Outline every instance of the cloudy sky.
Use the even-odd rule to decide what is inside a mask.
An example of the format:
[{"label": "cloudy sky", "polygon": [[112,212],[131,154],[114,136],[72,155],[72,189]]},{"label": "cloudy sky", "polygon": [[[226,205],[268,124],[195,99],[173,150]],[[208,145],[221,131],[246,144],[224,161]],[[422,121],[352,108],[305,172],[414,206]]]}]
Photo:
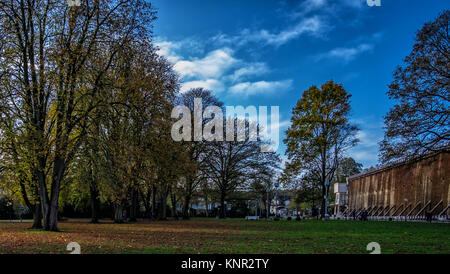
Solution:
[{"label": "cloudy sky", "polygon": [[[280,106],[280,139],[285,138],[284,132],[290,124],[291,110],[303,92],[312,85],[320,85],[329,80],[333,80],[343,84],[345,89],[352,95],[352,121],[362,129],[359,133],[360,144],[348,153],[367,168],[378,163],[378,142],[383,138],[383,117],[393,103],[386,96],[387,86],[392,80],[392,72],[411,51],[415,34],[425,22],[433,20],[442,10],[450,8],[450,0],[381,0],[381,7],[369,7],[364,0],[287,0],[283,1],[257,0],[153,0],[154,5],[158,12],[158,19],[154,27],[155,39],[161,51],[173,64],[183,81],[181,92],[196,87],[203,87],[211,90],[227,105]],[[284,156],[285,146],[281,143],[278,152]]]}]

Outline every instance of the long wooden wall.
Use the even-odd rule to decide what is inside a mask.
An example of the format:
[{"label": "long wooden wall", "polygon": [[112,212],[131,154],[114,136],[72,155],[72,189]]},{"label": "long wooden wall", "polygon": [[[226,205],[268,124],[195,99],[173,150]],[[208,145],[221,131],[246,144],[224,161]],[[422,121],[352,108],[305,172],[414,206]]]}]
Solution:
[{"label": "long wooden wall", "polygon": [[[398,215],[403,210],[399,207],[410,207],[404,211],[403,215],[410,211],[415,214],[428,203],[431,202],[425,209],[430,210],[434,208],[433,214],[437,214],[447,206],[450,202],[450,150],[444,150],[440,152],[432,154],[422,158],[384,168],[363,174],[356,175],[348,178],[349,190],[349,213],[353,210],[358,211],[362,209],[373,210],[370,215],[380,214],[384,211],[389,213],[386,215]],[[442,203],[441,204],[435,208],[438,203]]]}]

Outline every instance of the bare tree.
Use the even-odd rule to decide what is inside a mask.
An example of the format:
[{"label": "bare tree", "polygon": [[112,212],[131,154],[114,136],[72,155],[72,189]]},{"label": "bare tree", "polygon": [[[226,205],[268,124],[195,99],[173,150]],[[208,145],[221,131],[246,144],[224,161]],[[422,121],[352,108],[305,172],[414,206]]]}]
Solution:
[{"label": "bare tree", "polygon": [[[205,161],[208,156],[211,149],[214,149],[209,142],[202,139],[201,141],[186,142],[185,144],[188,148],[188,154],[191,161],[194,165],[192,169],[186,172],[186,179],[183,184],[180,185],[184,197],[183,206],[183,219],[189,219],[189,212],[191,200],[194,193],[204,179],[204,175],[201,171],[204,169]],[[179,102],[181,104],[188,107],[191,111],[193,113],[196,107],[195,104],[195,99],[197,98],[202,100],[201,112],[203,113],[207,107],[212,106],[222,107],[223,103],[218,100],[210,91],[202,88],[194,88],[181,95]],[[211,119],[202,119],[202,128],[207,122]],[[193,123],[194,116],[191,117]]]},{"label": "bare tree", "polygon": [[[219,192],[221,208],[220,209],[220,218],[226,218],[226,207],[225,203],[228,195],[237,189],[238,187],[243,186],[251,180],[263,174],[272,174],[273,170],[278,167],[279,159],[278,155],[273,152],[261,152],[261,147],[262,141],[249,141],[252,139],[247,135],[243,141],[238,141],[234,138],[235,141],[216,141],[212,142],[213,149],[209,153],[206,158],[206,165],[205,172],[208,176],[215,184]],[[248,132],[249,122],[246,122],[246,132]],[[234,132],[237,133],[236,129]]]},{"label": "bare tree", "polygon": [[384,139],[380,144],[380,156],[383,163],[395,160],[401,160],[428,152],[437,150],[442,147],[450,144],[450,49],[449,30],[450,11],[446,10],[434,21],[425,24],[416,36],[416,42],[410,55],[405,58],[403,67],[398,67],[394,73],[394,81],[390,84],[388,94],[389,98],[395,100],[396,104],[388,113],[385,118],[385,134]]}]

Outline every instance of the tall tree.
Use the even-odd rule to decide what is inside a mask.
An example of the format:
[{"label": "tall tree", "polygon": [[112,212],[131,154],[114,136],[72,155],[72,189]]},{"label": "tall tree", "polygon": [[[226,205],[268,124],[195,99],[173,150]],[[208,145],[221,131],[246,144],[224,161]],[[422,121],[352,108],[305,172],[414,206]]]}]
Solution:
[{"label": "tall tree", "polygon": [[[80,6],[69,7],[64,1],[39,0],[35,1],[14,0],[0,2],[0,30],[7,55],[1,61],[7,64],[1,74],[7,74],[9,81],[2,90],[5,94],[3,103],[8,106],[7,113],[16,119],[15,123],[24,127],[29,137],[26,143],[32,152],[32,177],[38,183],[45,230],[57,231],[58,202],[62,182],[70,164],[82,145],[90,121],[89,116],[92,111],[104,105],[111,89],[105,88],[104,80],[116,58],[119,50],[131,40],[148,38],[151,24],[155,17],[150,4],[143,0],[82,1]],[[47,170],[50,165],[51,170],[47,177]]]},{"label": "tall tree", "polygon": [[442,147],[450,144],[450,47],[449,30],[450,11],[446,10],[434,21],[425,24],[416,36],[412,52],[405,58],[403,67],[398,67],[394,73],[394,81],[390,84],[388,94],[389,98],[397,102],[385,117],[385,135],[383,140],[380,144],[380,154],[382,162],[389,162],[395,160],[402,160],[415,155],[437,150]]},{"label": "tall tree", "polygon": [[102,168],[108,181],[104,190],[115,207],[115,222],[122,222],[122,212],[131,200],[129,216],[132,221],[136,219],[140,202],[139,195],[148,194],[144,198],[144,204],[148,210],[150,194],[158,188],[160,195],[163,191],[168,195],[170,188],[168,182],[173,182],[168,178],[181,166],[180,162],[185,158],[180,157],[170,136],[170,114],[173,107],[173,103],[178,87],[178,79],[167,60],[158,55],[149,40],[134,41],[118,53],[122,57],[117,62],[117,70],[110,78],[114,92],[108,100],[109,107],[104,110],[100,119],[100,148]]},{"label": "tall tree", "polygon": [[287,146],[286,152],[290,162],[286,163],[286,168],[297,174],[304,172],[310,172],[321,185],[322,191],[321,216],[324,217],[326,213],[326,200],[325,196],[330,187],[325,183],[330,181],[334,176],[340,160],[347,149],[355,145],[358,141],[355,135],[358,130],[356,126],[350,124],[348,120],[350,112],[350,99],[351,95],[346,92],[342,85],[329,81],[320,88],[313,86],[306,90],[292,111],[291,125],[286,132],[287,137],[284,141]]},{"label": "tall tree", "polygon": [[[200,141],[196,140],[186,143],[190,160],[193,165],[190,170],[186,172],[186,180],[180,185],[184,197],[183,206],[183,219],[189,219],[189,213],[192,196],[202,181],[204,181],[204,175],[201,171],[204,169],[205,161],[210,151],[213,147],[210,142],[201,139]],[[222,107],[223,103],[218,100],[210,91],[202,88],[194,88],[185,93],[180,96],[180,103],[189,108],[192,114],[198,107],[198,111],[204,112],[207,107],[212,106]],[[202,104],[195,107],[195,99],[201,99]],[[212,119],[202,119],[202,129],[205,124],[211,120]],[[191,118],[191,123],[194,124],[194,114]],[[192,137],[194,133],[194,128],[192,128]]]}]

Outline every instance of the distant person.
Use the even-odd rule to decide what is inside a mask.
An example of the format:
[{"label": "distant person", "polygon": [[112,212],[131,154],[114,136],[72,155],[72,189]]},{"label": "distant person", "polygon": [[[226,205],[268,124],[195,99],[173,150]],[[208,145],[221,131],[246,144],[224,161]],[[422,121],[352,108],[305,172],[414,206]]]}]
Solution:
[{"label": "distant person", "polygon": [[432,213],[431,212],[427,212],[425,213],[426,221],[431,223],[432,221]]},{"label": "distant person", "polygon": [[367,221],[368,219],[367,220],[368,214],[367,210],[363,210],[361,214],[361,221]]}]

